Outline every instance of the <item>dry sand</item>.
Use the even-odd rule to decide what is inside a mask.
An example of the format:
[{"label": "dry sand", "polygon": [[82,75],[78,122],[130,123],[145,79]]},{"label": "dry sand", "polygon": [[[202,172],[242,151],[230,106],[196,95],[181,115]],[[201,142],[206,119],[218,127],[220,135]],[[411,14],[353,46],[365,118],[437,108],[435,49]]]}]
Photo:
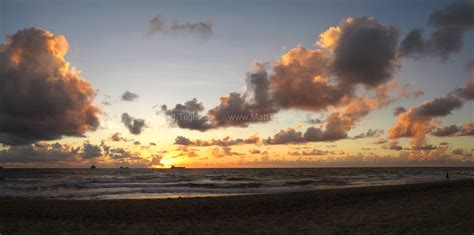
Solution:
[{"label": "dry sand", "polygon": [[313,191],[309,192],[266,195],[254,195],[205,198],[148,200],[94,200],[84,201],[13,199],[0,199],[0,231],[2,235],[17,233],[27,234],[36,233],[53,234],[57,233],[90,234],[140,234],[155,233],[172,234],[181,232],[201,234],[206,233],[312,233],[326,233],[379,234],[383,233],[462,234],[474,234],[474,180],[457,181],[394,186],[389,186]]}]

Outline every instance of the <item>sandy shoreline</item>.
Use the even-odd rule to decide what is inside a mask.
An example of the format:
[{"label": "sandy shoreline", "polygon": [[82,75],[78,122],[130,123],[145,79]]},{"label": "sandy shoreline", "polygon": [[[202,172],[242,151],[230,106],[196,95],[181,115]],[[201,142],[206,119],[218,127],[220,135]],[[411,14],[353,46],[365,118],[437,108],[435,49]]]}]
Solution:
[{"label": "sandy shoreline", "polygon": [[81,233],[104,233],[108,232],[139,233],[174,233],[183,232],[206,233],[288,232],[359,233],[449,233],[470,234],[474,233],[474,179],[461,181],[441,182],[406,185],[340,189],[267,195],[251,195],[205,198],[127,200],[86,200],[80,201],[0,198],[0,234],[23,233],[62,233],[66,232]]}]

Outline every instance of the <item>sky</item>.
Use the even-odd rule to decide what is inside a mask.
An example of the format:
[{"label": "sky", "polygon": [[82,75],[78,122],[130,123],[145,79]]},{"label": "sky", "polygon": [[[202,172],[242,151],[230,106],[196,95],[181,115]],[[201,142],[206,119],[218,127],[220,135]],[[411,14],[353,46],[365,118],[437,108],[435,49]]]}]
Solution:
[{"label": "sky", "polygon": [[258,0],[254,1],[112,1],[0,0],[0,165],[11,167],[87,167],[94,164],[100,167],[169,167],[173,165],[191,167],[324,167],[347,166],[473,166],[474,98],[473,1],[304,1]]}]

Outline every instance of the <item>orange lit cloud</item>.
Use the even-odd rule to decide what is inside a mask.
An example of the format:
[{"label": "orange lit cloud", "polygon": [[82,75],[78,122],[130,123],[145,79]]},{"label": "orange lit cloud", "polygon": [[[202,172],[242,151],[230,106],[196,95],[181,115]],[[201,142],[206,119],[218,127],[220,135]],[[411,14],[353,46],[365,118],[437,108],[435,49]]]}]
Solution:
[{"label": "orange lit cloud", "polygon": [[183,136],[178,136],[175,140],[175,144],[179,145],[200,146],[228,146],[246,144],[256,144],[260,143],[260,139],[256,134],[245,139],[238,138],[236,139],[232,139],[232,138],[228,136],[222,139],[218,139],[202,140],[199,139],[192,141],[187,138]]},{"label": "orange lit cloud", "polygon": [[19,31],[8,37],[4,43],[0,45],[0,101],[0,142],[9,145],[27,144],[38,141],[59,139],[63,136],[83,136],[86,132],[95,130],[99,125],[99,109],[91,102],[95,96],[95,91],[90,84],[81,78],[75,68],[69,68],[69,63],[64,57],[68,51],[68,42],[64,36],[54,34],[45,30],[36,28],[27,28]]}]

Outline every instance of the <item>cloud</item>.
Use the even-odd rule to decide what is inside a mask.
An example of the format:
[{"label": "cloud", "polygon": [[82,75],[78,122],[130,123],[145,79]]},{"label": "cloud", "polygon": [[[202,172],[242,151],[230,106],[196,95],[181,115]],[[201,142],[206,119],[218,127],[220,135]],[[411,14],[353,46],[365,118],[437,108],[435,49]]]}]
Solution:
[{"label": "cloud", "polygon": [[422,116],[438,117],[443,116],[450,115],[453,110],[458,109],[463,105],[463,101],[459,98],[454,96],[448,95],[449,96],[444,96],[439,98],[435,98],[434,100],[427,102],[426,102],[421,105],[416,109],[417,115]]},{"label": "cloud", "polygon": [[94,158],[102,156],[102,150],[100,146],[87,143],[84,143],[83,146],[83,151],[81,155],[84,159]]},{"label": "cloud", "polygon": [[394,116],[398,116],[398,115],[407,111],[406,108],[402,107],[403,106],[399,106],[397,107],[393,110],[393,114]]},{"label": "cloud", "polygon": [[395,124],[388,132],[388,137],[394,139],[404,137],[412,137],[412,146],[419,146],[425,144],[425,138],[426,134],[432,131],[435,127],[435,123],[433,123],[433,116],[426,116],[418,115],[417,108],[410,108],[405,112],[399,115]]},{"label": "cloud", "polygon": [[305,141],[302,136],[302,132],[296,130],[292,128],[289,128],[285,130],[281,130],[277,133],[271,138],[270,137],[263,142],[266,144],[282,144],[297,143],[301,143]]},{"label": "cloud", "polygon": [[186,145],[179,145],[176,150],[178,151],[182,151],[181,152],[179,155],[176,156],[181,156],[190,157],[190,158],[198,156],[197,151],[197,149],[192,148]]},{"label": "cloud", "polygon": [[305,123],[314,125],[315,124],[319,124],[323,123],[323,120],[319,118],[312,118],[308,116],[305,121]]},{"label": "cloud", "polygon": [[414,146],[410,149],[414,150],[432,150],[437,149],[437,147],[433,145],[427,144],[426,145],[422,145]]},{"label": "cloud", "polygon": [[212,23],[203,21],[193,22],[185,22],[181,23],[176,21],[169,24],[165,21],[163,17],[157,15],[149,20],[149,35],[158,34],[171,34],[175,35],[178,34],[189,35],[204,39],[207,39],[213,35],[214,28]]},{"label": "cloud", "polygon": [[123,159],[129,158],[133,156],[131,152],[123,148],[119,147],[117,148],[112,148],[108,151],[107,155],[112,159],[118,160]]},{"label": "cloud", "polygon": [[69,62],[64,58],[68,51],[68,42],[64,36],[54,34],[45,30],[37,28],[28,28],[19,31],[8,37],[4,43],[0,45],[0,142],[9,145],[29,144],[38,141],[59,139],[63,136],[83,136],[86,132],[96,130],[99,125],[99,110],[93,103],[95,91],[90,84],[82,79],[75,68],[69,68]]},{"label": "cloud", "polygon": [[[441,122],[440,118],[452,114],[453,111],[462,107],[464,103],[474,98],[474,76],[471,76],[468,82],[464,88],[459,88],[455,89],[444,96],[436,98],[430,101],[426,101],[417,107],[409,109],[398,114],[396,123],[393,127],[389,129],[389,137],[395,139],[405,137],[411,137],[412,139],[411,144],[413,149],[426,145],[425,136],[434,130]],[[463,135],[469,135],[472,128],[468,122],[464,127],[451,126],[437,129],[433,134],[438,136]],[[467,69],[471,69],[469,65]]]},{"label": "cloud", "polygon": [[181,128],[189,129],[194,130],[205,131],[212,128],[211,124],[206,116],[202,116],[202,112],[204,111],[204,107],[201,102],[200,102],[195,98],[189,101],[188,101],[183,104],[177,104],[173,109],[168,109],[166,105],[161,105],[161,111],[168,117],[168,121],[173,125],[176,125]]},{"label": "cloud", "polygon": [[140,119],[136,119],[128,114],[129,113],[123,113],[121,117],[122,122],[127,128],[130,132],[131,133],[137,135],[141,133],[146,126],[145,121],[146,120]]},{"label": "cloud", "polygon": [[118,142],[121,141],[127,142],[128,140],[120,135],[122,135],[122,134],[118,132],[113,134],[112,133],[112,137],[111,135],[108,139],[112,141]]},{"label": "cloud", "polygon": [[381,135],[385,131],[381,130],[377,130],[369,129],[367,132],[363,133],[360,134],[353,137],[351,138],[353,139],[368,138],[373,137],[377,137]]},{"label": "cloud", "polygon": [[334,80],[335,84],[329,80],[329,76],[331,61],[327,52],[320,50],[312,50],[302,47],[298,47],[292,49],[281,57],[281,59],[273,64],[273,72],[270,77],[272,99],[278,107],[285,109],[292,108],[315,111],[325,110],[328,106],[335,106],[339,105],[344,97],[351,96],[353,92],[351,86],[346,86]]},{"label": "cloud", "polygon": [[270,88],[270,83],[267,72],[265,70],[265,65],[256,63],[258,64],[254,64],[256,71],[247,74],[246,86],[246,90],[243,94],[239,93],[231,93],[227,96],[222,96],[220,99],[220,104],[208,111],[208,116],[212,123],[213,128],[232,126],[246,127],[248,123],[267,122],[272,120],[272,114],[278,112],[278,108],[275,107],[272,100],[271,101],[269,86]]},{"label": "cloud", "polygon": [[253,154],[260,154],[263,152],[258,149],[252,149],[248,151],[250,152],[248,153]]},{"label": "cloud", "polygon": [[378,145],[384,144],[388,142],[386,139],[385,139],[380,138],[375,140],[371,143],[373,144]]},{"label": "cloud", "polygon": [[192,146],[222,146],[220,147],[227,146],[237,145],[250,144],[256,144],[260,143],[260,139],[256,134],[245,139],[240,138],[234,139],[228,136],[222,139],[201,140],[199,139],[192,141],[185,137],[181,136],[176,137],[174,145],[175,144],[179,145]]},{"label": "cloud", "polygon": [[437,118],[446,116],[450,114],[455,110],[460,108],[463,104],[463,100],[458,97],[452,95],[442,96],[431,101],[427,101],[415,108],[410,108],[406,111],[398,115],[396,124],[391,128],[390,128],[388,133],[390,138],[394,139],[404,137],[411,137],[412,141],[411,143],[413,148],[425,145],[425,138],[427,134],[434,130],[439,122]]},{"label": "cloud", "polygon": [[[474,166],[474,162],[472,158],[472,154],[467,153],[463,149],[463,155],[455,155],[446,147],[427,150],[409,150],[399,151],[398,156],[382,155],[371,152],[352,154],[346,153],[330,157],[322,156],[315,158],[299,158],[295,160],[290,160],[283,158],[265,157],[258,160],[246,160],[240,161],[238,167],[341,167],[378,166],[376,167],[384,166],[388,167],[397,166],[397,167],[404,166],[423,166],[427,167],[432,166]],[[218,165],[212,165],[211,167],[218,167]]]},{"label": "cloud", "polygon": [[80,146],[76,147],[66,144],[38,142],[33,144],[20,146],[11,146],[8,148],[0,151],[0,163],[4,163],[11,166],[32,167],[37,167],[39,163],[43,166],[58,167],[72,167],[70,166],[81,167],[93,164],[99,164],[105,167],[116,167],[116,164],[123,164],[132,165],[138,167],[144,167],[148,166],[149,160],[141,157],[138,153],[134,153],[125,148],[115,148],[107,145],[102,142],[100,145],[92,144],[88,142],[84,143]]},{"label": "cloud", "polygon": [[398,151],[403,150],[403,147],[400,145],[398,141],[394,140],[391,141],[390,140],[386,146],[384,146],[385,149],[394,150]]},{"label": "cloud", "polygon": [[221,158],[227,156],[238,155],[242,155],[240,154],[232,151],[231,147],[225,146],[223,147],[216,147],[211,150],[211,155],[216,158]]},{"label": "cloud", "polygon": [[431,37],[427,39],[423,39],[423,30],[419,29],[415,29],[408,33],[407,35],[400,45],[400,51],[401,55],[406,56],[418,57],[427,56],[438,56],[444,60],[449,58],[451,54],[458,52],[462,49],[463,43],[463,36],[466,31],[472,29],[474,26],[474,15],[471,13],[474,12],[474,2],[467,0],[463,0],[451,4],[444,8],[436,11],[431,14],[429,20],[429,24],[434,28],[434,32],[431,33]]},{"label": "cloud", "polygon": [[349,18],[343,21],[339,38],[334,50],[335,57],[332,67],[334,73],[342,80],[349,83],[363,84],[369,86],[377,86],[391,79],[394,71],[399,67],[399,63],[397,54],[398,40],[398,32],[394,27],[381,24],[375,19],[368,17],[362,17],[358,18]]},{"label": "cloud", "polygon": [[135,153],[131,151],[128,149],[120,147],[113,147],[106,145],[103,143],[100,145],[102,152],[101,160],[106,164],[122,164],[133,165],[137,167],[144,167],[149,166],[149,160],[145,158],[141,157],[139,153]]},{"label": "cloud", "polygon": [[194,143],[191,140],[183,136],[177,136],[175,139],[175,140],[174,144],[181,145],[191,145]]},{"label": "cloud", "polygon": [[122,94],[121,98],[122,100],[127,101],[133,101],[139,98],[140,96],[137,94],[133,93],[129,91],[126,91]]},{"label": "cloud", "polygon": [[414,97],[412,98],[417,98],[425,94],[424,93],[424,92],[420,90],[412,90],[413,85],[409,83],[405,83],[407,84],[403,85],[400,91],[400,97],[407,98]]},{"label": "cloud", "polygon": [[348,138],[347,134],[359,120],[369,114],[370,111],[384,106],[388,104],[386,97],[377,97],[373,98],[365,97],[358,97],[358,98],[347,103],[346,106],[341,109],[336,110],[329,114],[325,120],[324,128],[310,127],[303,134],[294,130],[295,129],[290,128],[286,130],[281,130],[271,138],[265,140],[265,144],[286,144],[291,143],[314,142],[335,141]]},{"label": "cloud", "polygon": [[288,154],[290,155],[299,156],[320,156],[332,154],[336,154],[335,153],[334,151],[329,151],[317,149],[312,149],[309,151],[304,151],[304,150],[300,152],[300,151],[289,152]]},{"label": "cloud", "polygon": [[21,146],[11,146],[7,149],[0,151],[0,163],[42,163],[61,162],[74,161],[78,154],[79,150],[78,148],[74,148],[68,145],[62,145],[58,143],[52,144],[38,143],[33,144]]},{"label": "cloud", "polygon": [[463,88],[459,88],[454,91],[458,96],[464,99],[469,100],[473,100],[474,98],[474,68],[470,68],[471,72],[471,75],[465,87]]},{"label": "cloud", "polygon": [[432,135],[439,137],[458,136],[474,136],[474,122],[469,122],[471,123],[466,123],[462,126],[452,125],[440,128],[437,128],[434,132],[433,130]]}]

